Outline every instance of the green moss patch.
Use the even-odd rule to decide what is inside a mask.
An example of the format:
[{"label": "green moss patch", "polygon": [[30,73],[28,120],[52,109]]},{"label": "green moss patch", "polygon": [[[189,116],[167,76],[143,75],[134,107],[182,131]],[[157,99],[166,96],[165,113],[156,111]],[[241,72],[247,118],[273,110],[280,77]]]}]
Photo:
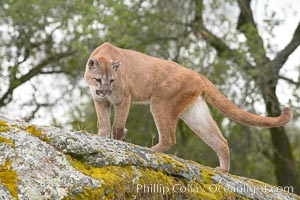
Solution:
[{"label": "green moss patch", "polygon": [[43,134],[41,129],[37,129],[34,125],[26,126],[20,126],[15,124],[9,125],[5,122],[4,121],[0,121],[0,132],[6,132],[10,130],[10,126],[16,128],[18,128],[18,130],[23,130],[40,139],[45,142],[49,142],[49,138],[48,138],[44,135]]},{"label": "green moss patch", "polygon": [[6,162],[4,165],[0,165],[0,180],[2,184],[6,187],[14,198],[18,199],[17,188],[16,182],[17,180],[17,175],[15,171],[11,169],[11,164],[7,159]]},{"label": "green moss patch", "polygon": [[25,130],[32,135],[37,137],[43,141],[48,142],[49,142],[49,138],[48,138],[44,135],[42,134],[42,130],[36,128],[35,126],[31,125],[27,127],[24,127]]},{"label": "green moss patch", "polygon": [[2,121],[0,121],[0,126],[8,126],[8,124],[6,122]]},{"label": "green moss patch", "polygon": [[14,148],[15,146],[14,145],[14,141],[11,140],[5,137],[1,136],[0,137],[0,143],[4,143],[2,142],[9,144]]},{"label": "green moss patch", "polygon": [[204,182],[209,184],[212,183],[212,176],[216,175],[216,173],[212,170],[214,169],[203,167],[201,169],[201,178],[203,181]]},{"label": "green moss patch", "polygon": [[164,160],[162,163],[161,162],[161,160],[159,164],[160,164],[167,163],[171,165],[176,172],[178,172],[182,170],[187,170],[186,166],[183,163],[179,162],[176,160],[166,155],[162,154],[161,154],[158,156]]},{"label": "green moss patch", "polygon": [[[203,176],[203,183],[195,180],[190,181],[182,178],[168,175],[162,172],[147,168],[127,166],[106,166],[97,168],[75,159],[69,156],[69,161],[73,167],[84,174],[101,181],[101,187],[94,189],[85,187],[81,193],[77,194],[76,199],[156,199],[223,199],[243,199],[243,197],[229,191],[225,192],[223,186],[217,183],[212,183],[211,177],[215,174],[207,169],[201,170],[201,176]],[[75,198],[70,193],[70,199]]]},{"label": "green moss patch", "polygon": [[10,130],[10,129],[7,123],[3,121],[0,121],[0,132],[6,132]]}]

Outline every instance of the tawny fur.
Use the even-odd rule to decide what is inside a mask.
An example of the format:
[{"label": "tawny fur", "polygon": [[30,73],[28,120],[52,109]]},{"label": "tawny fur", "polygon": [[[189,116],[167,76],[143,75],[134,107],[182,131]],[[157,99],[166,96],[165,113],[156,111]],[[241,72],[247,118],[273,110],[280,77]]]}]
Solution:
[{"label": "tawny fur", "polygon": [[[159,143],[151,148],[160,152],[166,151],[172,147],[176,142],[175,134],[177,121],[180,118],[205,142],[217,153],[220,163],[220,168],[225,171],[229,171],[230,160],[228,144],[211,116],[205,101],[211,104],[231,119],[243,124],[247,125],[263,127],[273,127],[282,126],[289,122],[292,117],[292,111],[288,108],[284,108],[281,116],[277,117],[263,117],[242,110],[225,97],[207,78],[174,62],[164,60],[146,55],[135,51],[118,48],[108,43],[105,43],[93,51],[86,66],[85,79],[88,83],[93,97],[98,118],[99,130],[99,135],[106,137],[112,137],[116,139],[121,139],[125,137],[127,130],[125,126],[131,102],[140,102],[144,103],[149,102],[151,111],[159,134]],[[110,108],[113,104],[115,112],[112,129],[110,123]]]}]

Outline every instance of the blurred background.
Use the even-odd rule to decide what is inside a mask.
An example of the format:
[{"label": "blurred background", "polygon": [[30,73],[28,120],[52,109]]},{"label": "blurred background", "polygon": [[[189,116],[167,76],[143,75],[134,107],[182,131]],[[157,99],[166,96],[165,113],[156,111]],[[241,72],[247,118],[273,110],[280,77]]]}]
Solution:
[{"label": "blurred background", "polygon": [[[206,76],[215,83],[224,94],[242,108],[253,113],[270,116],[279,116],[283,105],[292,107],[295,119],[285,127],[268,129],[246,127],[229,120],[213,108],[211,109],[214,117],[228,141],[231,151],[231,173],[256,179],[276,185],[293,186],[295,192],[300,193],[300,123],[299,119],[300,107],[300,12],[300,4],[298,0],[275,1],[261,0],[171,0],[167,1],[151,0],[70,0],[60,1],[24,0],[2,0],[0,6],[0,112],[14,119],[20,119],[38,124],[53,125],[75,130],[84,130],[97,134],[97,119],[92,100],[83,77],[86,62],[92,50],[106,41],[122,48],[132,49],[151,55],[177,62]],[[213,167],[218,165],[216,154],[193,133],[181,120],[177,127],[177,143],[168,153]],[[127,124],[129,132],[126,141],[148,147],[157,143],[158,137],[153,119],[147,105],[132,105]]]}]

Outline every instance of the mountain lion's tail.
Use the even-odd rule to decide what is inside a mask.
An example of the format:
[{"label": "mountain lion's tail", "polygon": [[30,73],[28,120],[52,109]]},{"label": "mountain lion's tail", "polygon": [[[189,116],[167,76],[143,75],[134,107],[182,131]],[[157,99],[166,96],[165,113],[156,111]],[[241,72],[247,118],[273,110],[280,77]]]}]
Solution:
[{"label": "mountain lion's tail", "polygon": [[264,117],[247,112],[243,110],[237,106],[226,97],[215,87],[213,83],[206,78],[202,76],[204,84],[205,84],[205,88],[203,96],[207,101],[219,110],[225,115],[229,117],[229,118],[242,124],[248,125],[268,128],[273,127],[277,127],[282,126],[288,123],[292,117],[292,112],[290,108],[286,107],[283,110],[281,115],[277,117]]}]

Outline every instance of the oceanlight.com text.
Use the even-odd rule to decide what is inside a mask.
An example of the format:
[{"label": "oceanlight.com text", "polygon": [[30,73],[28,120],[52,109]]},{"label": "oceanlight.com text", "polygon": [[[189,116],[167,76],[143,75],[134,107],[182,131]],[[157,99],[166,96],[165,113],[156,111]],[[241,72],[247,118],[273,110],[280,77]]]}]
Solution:
[{"label": "oceanlight.com text", "polygon": [[292,186],[283,186],[285,187],[277,186],[250,186],[244,185],[235,187],[233,186],[224,186],[217,184],[212,184],[208,185],[205,189],[201,187],[191,184],[186,185],[176,184],[169,186],[171,185],[155,184],[137,184],[136,187],[136,192],[139,193],[160,193],[164,195],[165,195],[169,193],[199,193],[203,192],[218,193],[218,192],[227,193],[232,192],[240,194],[247,193],[251,195],[254,195],[261,192],[266,193],[283,192],[289,192],[293,193],[294,190]]}]

